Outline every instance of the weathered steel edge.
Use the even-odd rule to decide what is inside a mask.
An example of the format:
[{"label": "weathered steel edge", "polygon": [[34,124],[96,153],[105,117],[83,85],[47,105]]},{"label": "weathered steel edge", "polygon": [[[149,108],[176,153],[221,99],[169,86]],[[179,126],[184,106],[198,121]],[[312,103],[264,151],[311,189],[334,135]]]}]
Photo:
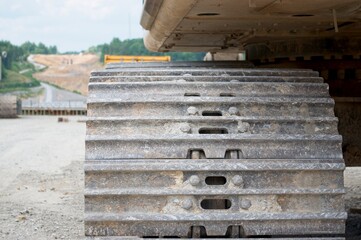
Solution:
[{"label": "weathered steel edge", "polygon": [[239,213],[231,213],[229,212],[225,213],[224,211],[220,213],[202,213],[196,214],[192,213],[188,214],[179,214],[175,215],[171,214],[163,214],[135,213],[128,214],[96,213],[85,213],[85,222],[98,221],[124,221],[128,222],[147,221],[155,221],[160,222],[164,221],[171,222],[197,221],[208,222],[233,221],[265,221],[270,220],[274,221],[289,220],[343,220],[347,219],[347,212],[325,213],[249,213],[245,212]]},{"label": "weathered steel edge", "polygon": [[345,194],[346,192],[345,188],[321,189],[213,189],[209,188],[201,189],[182,189],[160,188],[156,188],[146,189],[142,188],[112,189],[106,189],[106,188],[94,190],[86,188],[85,187],[84,194],[85,197],[105,196],[122,196],[126,195],[143,196],[198,196],[219,196],[256,195],[338,195]]},{"label": "weathered steel edge", "polygon": [[133,82],[140,81],[138,82],[162,81],[199,82],[229,82],[235,80],[241,82],[249,82],[253,83],[258,82],[277,82],[284,83],[288,82],[301,83],[322,83],[324,82],[323,78],[319,77],[309,77],[283,76],[178,76],[131,76],[126,75],[124,76],[113,76],[91,76],[89,80],[90,83],[101,82],[112,80],[122,80],[123,83],[128,81]]},{"label": "weathered steel edge", "polygon": [[[135,239],[143,239],[145,238],[128,236],[127,237],[109,236],[107,237],[87,237],[84,239],[89,240],[116,240]],[[346,239],[341,237],[320,238],[316,237],[314,238],[272,238],[272,240],[344,240]],[[252,238],[252,240],[268,240],[271,238]],[[229,238],[211,238],[214,240],[227,240],[231,238]],[[197,238],[197,240],[207,240],[210,238]],[[173,240],[178,240],[181,238],[168,238],[166,239]],[[251,238],[236,238],[239,239],[247,239],[249,240]]]},{"label": "weathered steel edge", "polygon": [[85,172],[104,172],[133,171],[199,171],[261,171],[292,171],[296,170],[319,171],[325,170],[342,171],[346,168],[342,158],[338,159],[301,159],[297,160],[279,159],[259,159],[256,161],[253,159],[225,159],[220,163],[219,159],[198,159],[194,161],[187,159],[138,159],[100,160],[85,160],[84,167]]},{"label": "weathered steel edge", "polygon": [[86,118],[87,122],[104,121],[142,121],[146,122],[151,121],[175,121],[179,122],[188,121],[199,121],[216,122],[229,123],[242,120],[243,121],[252,121],[256,122],[269,121],[290,121],[305,122],[309,121],[330,122],[338,122],[338,117],[310,117],[288,116],[271,116],[267,117],[243,116],[237,116],[237,115],[230,117],[221,116],[219,117],[213,117],[195,116],[189,115],[191,116],[182,116],[178,117],[166,116],[165,117],[159,116],[148,116],[147,118],[141,117],[120,117],[122,116],[96,117],[90,116]]},{"label": "weathered steel edge", "polygon": [[128,103],[158,103],[178,105],[183,104],[234,104],[257,103],[261,104],[274,103],[286,103],[295,104],[299,103],[306,104],[325,104],[333,106],[334,104],[334,100],[330,98],[313,98],[291,97],[235,97],[227,99],[223,97],[196,97],[192,98],[180,97],[172,97],[162,96],[155,98],[148,98],[144,96],[139,96],[137,95],[131,99],[127,98],[88,98],[87,103],[89,104],[106,104],[117,103],[121,104]]},{"label": "weathered steel edge", "polygon": [[195,134],[189,134],[185,135],[177,134],[168,134],[151,136],[146,134],[141,134],[137,135],[128,136],[110,135],[86,135],[86,142],[97,141],[138,141],[142,142],[149,141],[154,141],[171,142],[175,141],[179,142],[183,141],[187,142],[192,141],[215,141],[226,140],[233,141],[250,140],[274,142],[295,141],[323,141],[342,142],[342,135],[332,135],[326,134],[322,135],[301,134],[294,135],[288,134],[207,134],[203,135]]}]

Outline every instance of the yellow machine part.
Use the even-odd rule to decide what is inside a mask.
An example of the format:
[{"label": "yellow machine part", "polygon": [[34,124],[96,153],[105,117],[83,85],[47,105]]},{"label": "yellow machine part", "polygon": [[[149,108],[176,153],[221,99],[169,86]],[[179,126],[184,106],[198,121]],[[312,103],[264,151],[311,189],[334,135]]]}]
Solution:
[{"label": "yellow machine part", "polygon": [[118,55],[105,55],[104,58],[104,63],[106,64],[110,63],[127,62],[169,62],[171,61],[171,57],[169,56],[138,56]]}]

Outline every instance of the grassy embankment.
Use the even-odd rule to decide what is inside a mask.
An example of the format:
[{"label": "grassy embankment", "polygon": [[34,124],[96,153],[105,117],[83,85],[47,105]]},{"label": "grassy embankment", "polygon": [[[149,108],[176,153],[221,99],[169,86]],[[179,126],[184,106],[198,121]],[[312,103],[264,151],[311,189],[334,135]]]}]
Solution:
[{"label": "grassy embankment", "polygon": [[37,95],[41,93],[41,89],[34,88],[40,86],[40,82],[33,77],[33,75],[36,71],[34,67],[31,63],[25,62],[17,62],[12,65],[11,70],[5,69],[5,76],[0,83],[0,94],[7,93],[13,93],[23,98],[29,97]]}]

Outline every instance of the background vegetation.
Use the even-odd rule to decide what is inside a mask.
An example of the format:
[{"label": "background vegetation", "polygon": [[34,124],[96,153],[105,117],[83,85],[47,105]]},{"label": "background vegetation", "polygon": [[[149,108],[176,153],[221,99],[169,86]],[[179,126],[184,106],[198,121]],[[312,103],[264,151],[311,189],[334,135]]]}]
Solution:
[{"label": "background vegetation", "polygon": [[[7,51],[7,57],[2,59],[2,81],[0,81],[0,94],[2,93],[18,91],[30,91],[32,87],[40,86],[40,82],[33,78],[33,73],[37,71],[32,64],[26,61],[30,54],[57,54],[59,53],[56,46],[46,46],[45,44],[41,43],[36,44],[28,41],[18,46],[12,44],[8,41],[0,40],[0,55],[3,51]],[[118,55],[133,55],[156,56],[165,56],[163,55],[171,56],[172,61],[201,61],[206,53],[175,52],[163,53],[151,52],[146,49],[141,38],[135,39],[130,39],[122,41],[118,38],[114,38],[110,43],[106,43],[95,46],[89,48],[87,52],[98,54],[100,57],[100,61],[103,62],[105,54]],[[66,52],[65,54],[77,54],[80,52]]]},{"label": "background vegetation", "polygon": [[58,54],[57,46],[50,46],[48,47],[42,43],[34,44],[36,43],[26,42],[19,46],[14,45],[7,41],[0,41],[0,54],[5,51],[8,55],[4,58],[2,58],[2,80],[0,83],[0,93],[10,92],[17,91],[25,91],[33,87],[40,86],[40,82],[35,79],[32,75],[35,71],[34,67],[31,63],[27,62],[27,59],[30,54]]},{"label": "background vegetation", "polygon": [[24,62],[30,54],[57,54],[58,52],[57,47],[55,46],[50,46],[48,47],[42,43],[34,44],[36,43],[26,42],[22,44],[23,45],[17,46],[12,44],[8,41],[0,41],[0,52],[6,51],[7,53],[7,57],[3,59],[3,64],[6,69],[10,70],[14,66],[12,66],[14,62]]},{"label": "background vegetation", "polygon": [[199,61],[203,60],[205,53],[181,52],[171,52],[165,53],[151,52],[145,48],[142,38],[134,39],[129,39],[122,41],[118,38],[113,38],[113,40],[109,43],[102,44],[89,48],[88,52],[100,54],[100,60],[103,61],[104,59],[104,55],[108,54],[113,55],[134,55],[157,56],[171,56],[172,61]]}]

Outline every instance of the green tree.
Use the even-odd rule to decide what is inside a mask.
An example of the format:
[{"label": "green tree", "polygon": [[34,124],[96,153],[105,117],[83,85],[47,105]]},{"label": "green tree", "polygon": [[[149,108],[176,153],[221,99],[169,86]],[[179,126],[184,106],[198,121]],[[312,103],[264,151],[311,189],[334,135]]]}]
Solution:
[{"label": "green tree", "polygon": [[[2,60],[3,65],[2,63],[4,69],[10,69],[17,70],[16,66],[17,66],[16,62],[25,62],[29,54],[54,54],[58,53],[57,48],[56,46],[52,46],[48,47],[44,44],[42,43],[36,44],[28,41],[22,44],[21,46],[17,46],[12,44],[8,41],[0,40],[0,54],[4,51],[8,52],[7,53],[7,57]],[[2,70],[2,74],[6,73]]]},{"label": "green tree", "polygon": [[36,47],[34,53],[39,54],[49,54],[49,49],[45,46],[46,45],[40,42]]},{"label": "green tree", "polygon": [[4,51],[8,52],[7,53],[7,57],[2,59],[4,60],[2,62],[6,69],[11,69],[12,65],[14,61],[20,61],[22,60],[24,55],[24,51],[20,47],[13,45],[8,41],[0,41],[0,54]]},{"label": "green tree", "polygon": [[20,46],[23,49],[26,54],[34,53],[36,48],[36,44],[28,41],[24,43]]},{"label": "green tree", "polygon": [[47,47],[45,44],[41,43],[36,44],[28,41],[24,43],[19,47],[24,51],[24,53],[28,55],[31,54],[57,54],[58,52],[56,45]]},{"label": "green tree", "polygon": [[54,46],[49,46],[49,53],[52,54],[57,54],[58,52],[57,48],[54,44]]}]

